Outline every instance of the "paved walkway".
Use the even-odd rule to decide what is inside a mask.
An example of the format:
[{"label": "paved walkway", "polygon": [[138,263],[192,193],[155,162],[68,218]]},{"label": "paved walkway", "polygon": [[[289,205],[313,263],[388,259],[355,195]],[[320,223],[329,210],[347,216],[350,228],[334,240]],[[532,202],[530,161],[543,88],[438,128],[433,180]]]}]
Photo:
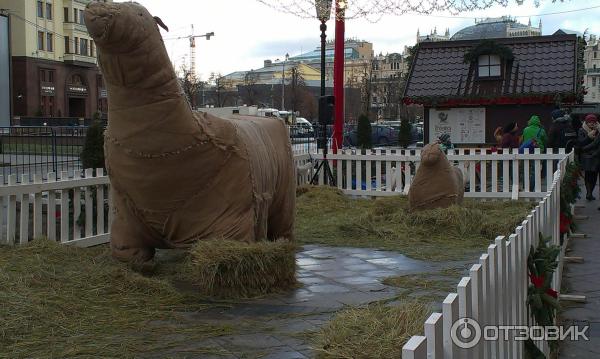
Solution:
[{"label": "paved walkway", "polygon": [[[206,349],[207,353],[197,357],[206,359],[211,358],[262,358],[295,359],[313,358],[316,354],[306,333],[318,331],[321,326],[328,322],[333,314],[347,305],[358,305],[396,297],[403,289],[382,285],[381,280],[389,276],[430,272],[436,272],[442,268],[464,266],[462,262],[447,262],[433,263],[414,260],[395,252],[357,248],[338,248],[307,245],[297,255],[298,270],[296,274],[302,286],[296,290],[284,294],[274,295],[259,299],[230,303],[206,311],[185,314],[187,320],[194,323],[221,324],[230,324],[236,329],[234,334],[220,336],[196,343],[190,343],[188,350],[201,348]],[[185,348],[175,348],[171,351],[156,353],[151,358],[178,357]]]},{"label": "paved walkway", "polygon": [[586,219],[577,221],[577,232],[586,234],[587,238],[583,239],[573,238],[569,240],[569,246],[572,250],[568,252],[568,256],[580,256],[584,258],[584,263],[579,264],[573,263],[566,264],[563,273],[563,293],[568,294],[585,295],[587,299],[586,303],[577,304],[573,303],[560,302],[564,309],[561,316],[565,325],[589,325],[590,329],[587,333],[590,340],[573,342],[567,341],[561,343],[559,358],[576,358],[587,359],[600,358],[600,213],[597,209],[600,205],[600,201],[588,202],[584,200],[577,203],[585,207],[576,209],[576,215],[590,216]]}]

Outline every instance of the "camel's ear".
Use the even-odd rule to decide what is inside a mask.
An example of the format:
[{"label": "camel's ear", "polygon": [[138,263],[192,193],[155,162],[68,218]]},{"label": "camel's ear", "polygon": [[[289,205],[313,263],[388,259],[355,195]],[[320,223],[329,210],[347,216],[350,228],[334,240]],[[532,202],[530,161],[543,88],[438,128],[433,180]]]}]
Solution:
[{"label": "camel's ear", "polygon": [[164,23],[158,16],[155,16],[153,17],[158,25],[168,32],[169,30],[167,26]]}]

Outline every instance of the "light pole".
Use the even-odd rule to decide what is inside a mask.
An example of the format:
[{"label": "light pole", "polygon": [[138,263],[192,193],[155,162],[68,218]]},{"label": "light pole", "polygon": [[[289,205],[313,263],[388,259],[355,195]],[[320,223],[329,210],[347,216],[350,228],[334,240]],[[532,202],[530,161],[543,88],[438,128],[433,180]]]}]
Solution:
[{"label": "light pole", "polygon": [[283,61],[282,74],[282,85],[281,110],[284,111],[285,109],[285,65],[289,58],[289,54],[287,52],[285,55],[285,60]]},{"label": "light pole", "polygon": [[321,96],[319,100],[319,115],[320,139],[317,140],[317,148],[323,148],[323,158],[311,180],[311,184],[317,184],[320,170],[324,171],[323,177],[325,185],[335,185],[335,181],[327,159],[327,123],[329,119],[325,117],[331,117],[329,112],[331,112],[333,105],[332,101],[325,96],[325,73],[326,69],[325,62],[326,36],[326,32],[327,28],[326,23],[330,17],[332,4],[332,0],[315,0],[316,11],[318,19],[321,23],[320,27],[321,33]]}]

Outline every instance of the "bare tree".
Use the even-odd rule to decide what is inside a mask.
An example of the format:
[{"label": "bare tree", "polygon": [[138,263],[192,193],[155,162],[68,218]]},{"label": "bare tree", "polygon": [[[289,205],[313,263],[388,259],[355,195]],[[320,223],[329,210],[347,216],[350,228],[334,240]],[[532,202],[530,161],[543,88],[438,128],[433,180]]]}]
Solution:
[{"label": "bare tree", "polygon": [[237,94],[237,90],[232,92],[231,87],[232,85],[230,81],[225,78],[219,73],[212,72],[210,76],[208,81],[211,87],[211,92],[213,105],[217,107],[223,107],[227,104],[235,104],[235,94]]},{"label": "bare tree", "polygon": [[180,69],[180,78],[179,78],[182,89],[188,100],[193,109],[196,107],[197,97],[200,92],[204,86],[204,83],[191,72],[184,63]]},{"label": "bare tree", "polygon": [[259,100],[260,90],[258,84],[259,75],[252,70],[245,73],[244,80],[241,97],[242,97],[244,103],[250,106],[259,104]]}]

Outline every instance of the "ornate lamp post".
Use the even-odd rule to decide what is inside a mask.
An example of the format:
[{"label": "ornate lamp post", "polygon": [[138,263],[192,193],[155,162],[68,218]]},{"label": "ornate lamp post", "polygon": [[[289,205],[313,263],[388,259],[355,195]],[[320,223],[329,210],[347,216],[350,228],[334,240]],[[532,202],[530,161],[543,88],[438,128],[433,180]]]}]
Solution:
[{"label": "ornate lamp post", "polygon": [[284,111],[285,109],[285,65],[286,63],[289,59],[289,55],[287,52],[285,55],[285,60],[283,61],[282,74],[282,86],[281,105],[281,110]]},{"label": "ornate lamp post", "polygon": [[326,22],[330,19],[332,4],[332,0],[315,0],[315,2],[317,17],[321,22],[320,28],[321,32],[321,96],[325,96],[325,59],[326,37],[326,33],[327,27]]},{"label": "ornate lamp post", "polygon": [[320,171],[324,171],[323,177],[326,185],[335,185],[335,181],[327,160],[327,123],[330,119],[333,108],[333,98],[329,99],[325,96],[325,78],[326,64],[325,59],[326,37],[326,32],[327,28],[326,23],[330,17],[332,5],[332,0],[315,0],[317,17],[321,23],[320,27],[321,33],[321,96],[319,100],[319,115],[320,139],[317,140],[318,143],[317,148],[323,148],[323,159],[319,165],[316,172],[311,180],[311,184],[317,184]]}]

